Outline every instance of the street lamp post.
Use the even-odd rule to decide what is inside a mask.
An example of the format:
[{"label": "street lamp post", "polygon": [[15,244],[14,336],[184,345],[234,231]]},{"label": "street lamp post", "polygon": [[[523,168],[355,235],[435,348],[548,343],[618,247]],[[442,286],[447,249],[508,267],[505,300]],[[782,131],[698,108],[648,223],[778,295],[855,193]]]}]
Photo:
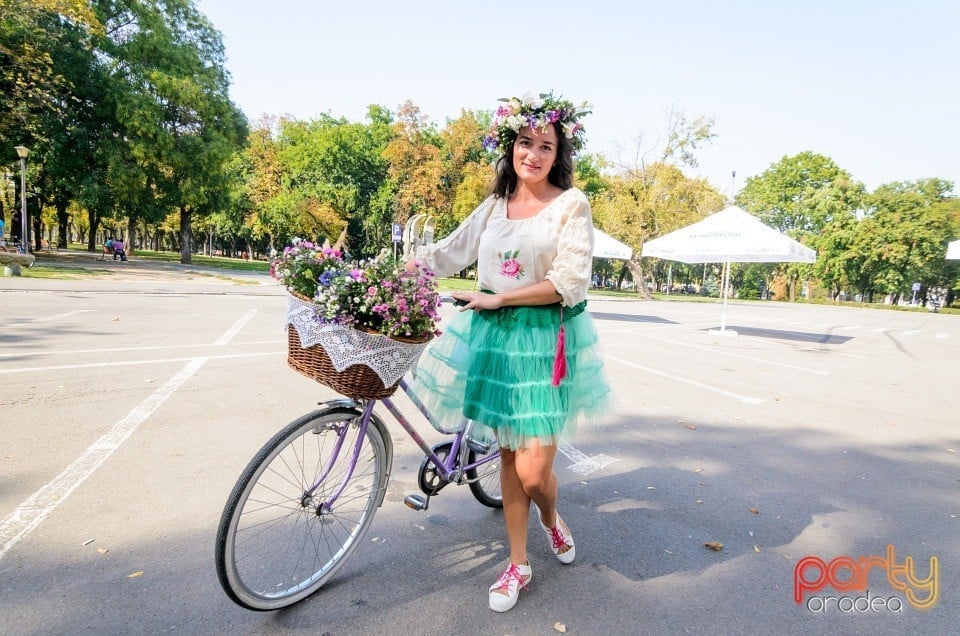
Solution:
[{"label": "street lamp post", "polygon": [[21,180],[21,241],[23,245],[24,253],[29,254],[31,250],[30,241],[30,230],[29,217],[27,207],[26,182],[26,159],[29,154],[29,149],[23,146],[16,146],[15,149],[20,160]]}]

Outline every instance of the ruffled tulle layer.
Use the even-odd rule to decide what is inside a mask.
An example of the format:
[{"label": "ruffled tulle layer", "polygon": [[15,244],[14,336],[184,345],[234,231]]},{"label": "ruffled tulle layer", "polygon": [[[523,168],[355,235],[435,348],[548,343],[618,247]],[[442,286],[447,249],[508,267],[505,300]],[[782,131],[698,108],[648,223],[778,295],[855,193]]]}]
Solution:
[{"label": "ruffled tulle layer", "polygon": [[560,316],[559,306],[505,308],[497,311],[463,312],[446,325],[444,334],[430,346],[421,358],[415,374],[414,389],[435,418],[438,429],[445,432],[454,431],[465,417],[478,423],[472,435],[495,437],[500,446],[513,449],[530,446],[534,442],[553,445],[570,436],[580,418],[596,419],[609,410],[610,389],[605,379],[597,345],[598,339],[584,302],[577,306],[563,309],[567,374],[559,386],[553,386],[552,380]]}]

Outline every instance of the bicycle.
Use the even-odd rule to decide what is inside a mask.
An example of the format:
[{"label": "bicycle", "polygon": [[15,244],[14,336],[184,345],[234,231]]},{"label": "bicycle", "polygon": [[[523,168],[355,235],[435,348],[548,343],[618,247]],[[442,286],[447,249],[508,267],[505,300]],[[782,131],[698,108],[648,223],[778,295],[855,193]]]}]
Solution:
[{"label": "bicycle", "polygon": [[220,520],[216,542],[216,565],[219,582],[231,600],[250,610],[269,611],[293,605],[319,590],[340,568],[362,540],[384,498],[392,469],[393,445],[389,430],[373,409],[381,403],[424,452],[417,482],[423,495],[407,495],[405,505],[416,510],[427,510],[430,499],[448,484],[467,485],[479,503],[494,508],[501,508],[499,446],[473,437],[473,421],[463,420],[453,430],[440,427],[404,379],[399,385],[426,419],[440,432],[453,437],[431,448],[390,398],[374,400],[335,399],[322,403],[324,407],[298,418],[272,437],[250,461],[230,494]]}]

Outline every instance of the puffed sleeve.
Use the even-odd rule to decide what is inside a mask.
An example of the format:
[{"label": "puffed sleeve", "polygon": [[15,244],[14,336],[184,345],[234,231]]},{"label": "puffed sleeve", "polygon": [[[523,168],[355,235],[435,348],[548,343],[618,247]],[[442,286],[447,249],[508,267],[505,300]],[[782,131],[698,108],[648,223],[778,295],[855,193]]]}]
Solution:
[{"label": "puffed sleeve", "polygon": [[495,203],[495,198],[492,194],[478,206],[452,233],[439,242],[417,248],[415,258],[428,266],[439,276],[447,276],[460,271],[477,261],[481,234],[485,228],[491,211]]},{"label": "puffed sleeve", "polygon": [[592,272],[592,257],[594,245],[594,238],[591,209],[586,197],[581,191],[577,190],[566,197],[559,217],[561,226],[556,256],[545,278],[551,281],[563,300],[564,306],[573,306],[586,299],[587,292]]}]

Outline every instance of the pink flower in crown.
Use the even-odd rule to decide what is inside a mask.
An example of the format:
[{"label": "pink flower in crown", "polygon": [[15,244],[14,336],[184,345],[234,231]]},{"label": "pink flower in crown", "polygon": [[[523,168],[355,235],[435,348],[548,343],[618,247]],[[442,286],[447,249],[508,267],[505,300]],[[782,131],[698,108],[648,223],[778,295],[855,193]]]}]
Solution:
[{"label": "pink flower in crown", "polygon": [[525,274],[522,263],[516,258],[519,253],[518,249],[513,251],[508,251],[498,254],[501,260],[500,273],[503,276],[520,280]]}]

